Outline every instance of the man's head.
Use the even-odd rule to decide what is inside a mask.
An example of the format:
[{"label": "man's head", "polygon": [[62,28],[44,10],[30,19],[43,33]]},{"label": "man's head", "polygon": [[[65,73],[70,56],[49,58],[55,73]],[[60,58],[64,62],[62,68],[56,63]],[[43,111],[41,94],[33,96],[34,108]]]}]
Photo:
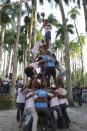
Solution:
[{"label": "man's head", "polygon": [[49,23],[47,18],[46,20],[45,18],[44,23],[44,24],[48,24]]}]

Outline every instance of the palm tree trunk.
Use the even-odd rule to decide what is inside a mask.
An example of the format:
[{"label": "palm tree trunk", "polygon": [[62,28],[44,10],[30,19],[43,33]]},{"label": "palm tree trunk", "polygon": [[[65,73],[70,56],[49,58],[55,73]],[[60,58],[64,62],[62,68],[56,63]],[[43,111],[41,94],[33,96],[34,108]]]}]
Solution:
[{"label": "palm tree trunk", "polygon": [[81,73],[83,84],[83,88],[84,86],[84,67],[83,56],[82,47],[83,49],[81,42],[80,43],[80,38],[77,27],[75,21],[74,19],[74,21],[75,28],[78,38],[79,38],[80,46],[80,53],[81,51],[80,55],[81,63],[82,68]]},{"label": "palm tree trunk", "polygon": [[[22,6],[22,0],[20,0],[20,10],[17,21],[17,33],[15,47],[14,54],[13,67],[13,76],[12,80],[13,84],[13,88],[14,88],[12,93],[14,94],[12,94],[14,98],[15,99],[15,84],[17,71],[17,63],[18,49],[19,42],[20,28],[21,20]],[[15,100],[13,101],[15,102]]]},{"label": "palm tree trunk", "polygon": [[[29,45],[28,40],[28,31],[29,25],[27,25],[26,30],[26,43],[24,47],[24,57],[23,55],[24,59],[23,57],[24,68],[27,67],[28,63],[28,61],[26,60],[28,60],[27,56],[28,58],[27,54],[28,56],[28,45],[29,47],[28,43]],[[25,85],[26,81],[26,76],[24,72],[23,77],[23,82]]]},{"label": "palm tree trunk", "polygon": [[69,47],[69,36],[67,28],[66,20],[64,12],[63,3],[62,5],[62,0],[59,0],[59,7],[61,12],[63,25],[64,31],[64,38],[65,52],[65,61],[66,75],[66,85],[69,90],[68,95],[69,101],[72,102],[73,100],[72,90],[71,81],[71,77],[70,64],[70,60]]},{"label": "palm tree trunk", "polygon": [[34,6],[35,0],[32,0],[32,10],[31,21],[29,27],[29,32],[28,30],[29,34],[29,38],[28,49],[28,60],[27,61],[29,65],[30,62],[30,56],[31,48],[32,36],[33,29],[34,17],[35,7]]},{"label": "palm tree trunk", "polygon": [[1,34],[0,47],[0,69],[1,71],[2,59],[2,55],[3,51],[4,41],[5,29],[5,25],[3,23],[1,26]]},{"label": "palm tree trunk", "polygon": [[33,35],[32,40],[34,45],[36,42],[36,28],[37,16],[37,0],[32,0],[32,9],[33,13],[32,11],[33,19]]},{"label": "palm tree trunk", "polygon": [[83,5],[85,18],[85,24],[86,28],[85,29],[87,34],[87,0],[83,0]]},{"label": "palm tree trunk", "polygon": [[7,75],[9,73],[9,69],[10,61],[11,49],[12,48],[9,48],[8,53],[7,60],[6,73]]},{"label": "palm tree trunk", "polygon": [[3,52],[4,59],[3,60],[3,67],[2,76],[5,77],[5,49]]}]

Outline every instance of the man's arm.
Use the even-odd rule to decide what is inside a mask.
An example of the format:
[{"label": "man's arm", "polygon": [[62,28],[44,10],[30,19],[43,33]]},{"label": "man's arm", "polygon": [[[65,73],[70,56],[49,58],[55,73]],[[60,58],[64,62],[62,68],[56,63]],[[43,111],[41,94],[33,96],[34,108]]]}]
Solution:
[{"label": "man's arm", "polygon": [[33,92],[28,96],[27,95],[26,100],[30,98],[36,94]]}]

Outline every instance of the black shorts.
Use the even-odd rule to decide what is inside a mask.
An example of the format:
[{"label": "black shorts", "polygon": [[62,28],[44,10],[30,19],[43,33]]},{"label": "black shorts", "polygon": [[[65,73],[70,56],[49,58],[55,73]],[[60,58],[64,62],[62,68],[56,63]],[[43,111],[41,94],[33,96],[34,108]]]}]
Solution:
[{"label": "black shorts", "polygon": [[27,77],[31,77],[35,75],[36,74],[34,68],[32,67],[27,67],[27,69],[26,67],[24,71],[27,76]]}]

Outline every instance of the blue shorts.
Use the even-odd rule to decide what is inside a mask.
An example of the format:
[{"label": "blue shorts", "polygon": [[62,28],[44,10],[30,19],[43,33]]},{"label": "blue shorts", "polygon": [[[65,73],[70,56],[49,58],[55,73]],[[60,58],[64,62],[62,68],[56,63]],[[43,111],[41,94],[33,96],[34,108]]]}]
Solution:
[{"label": "blue shorts", "polygon": [[51,39],[51,32],[49,31],[45,33],[45,39],[47,40]]}]

